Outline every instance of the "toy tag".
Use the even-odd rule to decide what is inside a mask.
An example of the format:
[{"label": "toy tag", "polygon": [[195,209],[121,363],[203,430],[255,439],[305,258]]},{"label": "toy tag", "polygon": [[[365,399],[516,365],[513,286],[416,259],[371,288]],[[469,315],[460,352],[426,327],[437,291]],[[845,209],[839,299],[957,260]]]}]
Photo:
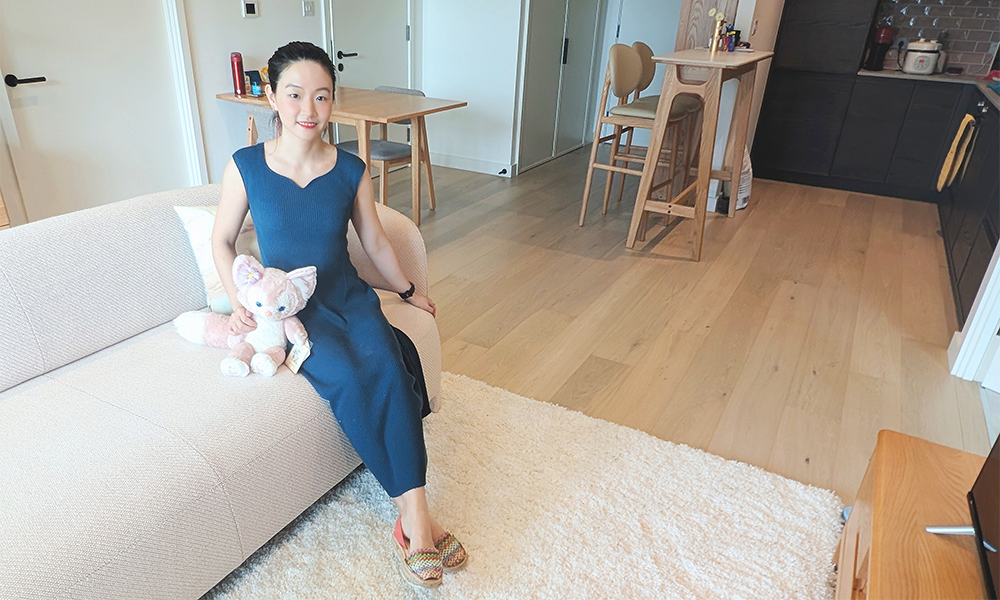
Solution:
[{"label": "toy tag", "polygon": [[303,345],[294,344],[284,363],[293,373],[298,373],[299,370],[302,364],[309,356],[311,352],[312,342],[307,339]]}]

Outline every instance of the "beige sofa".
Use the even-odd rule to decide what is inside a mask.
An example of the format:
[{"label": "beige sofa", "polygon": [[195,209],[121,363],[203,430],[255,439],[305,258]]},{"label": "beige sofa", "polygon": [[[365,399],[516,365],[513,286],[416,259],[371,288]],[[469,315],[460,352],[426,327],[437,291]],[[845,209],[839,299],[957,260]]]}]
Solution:
[{"label": "beige sofa", "polygon": [[[205,186],[150,195],[0,231],[0,599],[197,599],[361,463],[328,408],[304,378],[282,368],[274,377],[225,378],[218,369],[225,351],[193,345],[177,336],[170,322],[181,312],[206,307],[204,287],[186,234],[172,207],[216,204],[219,186]],[[379,292],[387,319],[410,336],[419,350],[433,409],[440,389],[440,343],[434,318],[388,292]],[[406,217],[379,205],[379,214],[407,273],[421,293],[427,290],[426,254],[419,232]],[[350,231],[351,256],[361,275],[376,288],[387,287]]]}]

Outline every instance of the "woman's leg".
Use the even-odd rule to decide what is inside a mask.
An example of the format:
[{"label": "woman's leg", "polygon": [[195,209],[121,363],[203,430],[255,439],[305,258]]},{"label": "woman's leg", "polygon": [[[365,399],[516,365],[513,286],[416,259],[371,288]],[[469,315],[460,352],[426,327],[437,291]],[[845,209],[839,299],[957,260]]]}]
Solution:
[{"label": "woman's leg", "polygon": [[424,486],[412,489],[392,499],[397,507],[402,523],[404,535],[410,540],[409,545],[411,550],[426,548],[434,548],[434,541],[444,535],[445,531],[430,515]]}]

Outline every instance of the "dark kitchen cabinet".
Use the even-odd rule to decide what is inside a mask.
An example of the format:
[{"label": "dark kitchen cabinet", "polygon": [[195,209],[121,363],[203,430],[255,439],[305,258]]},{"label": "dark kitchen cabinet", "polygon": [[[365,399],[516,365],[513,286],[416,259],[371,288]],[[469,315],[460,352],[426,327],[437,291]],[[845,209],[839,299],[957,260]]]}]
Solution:
[{"label": "dark kitchen cabinet", "polygon": [[835,2],[823,2],[816,0],[786,0],[776,41],[773,67],[814,72],[852,75],[857,73],[876,8],[877,0],[839,0]]},{"label": "dark kitchen cabinet", "polygon": [[963,328],[988,268],[994,250],[997,244],[997,238],[988,229],[983,222],[975,234],[968,258],[962,273],[957,282],[956,291],[956,305]]},{"label": "dark kitchen cabinet", "polygon": [[949,201],[940,206],[942,229],[960,324],[964,324],[987,269],[998,239],[1000,219],[1000,113],[977,93],[973,98],[969,112],[979,117],[978,133],[963,176],[947,189]]},{"label": "dark kitchen cabinet", "polygon": [[880,183],[885,181],[909,107],[915,84],[907,80],[890,80],[886,81],[860,78],[856,82],[841,133],[833,165],[830,172],[832,176]]},{"label": "dark kitchen cabinet", "polygon": [[828,175],[835,155],[843,121],[850,101],[855,77],[772,69],[768,80],[754,143],[753,167],[818,175]]},{"label": "dark kitchen cabinet", "polygon": [[920,82],[916,84],[894,152],[886,183],[894,185],[928,189],[936,187],[939,171],[951,140],[974,88],[970,86],[947,83]]},{"label": "dark kitchen cabinet", "polygon": [[765,92],[751,156],[757,177],[824,187],[940,203],[947,198],[936,189],[937,177],[949,145],[974,87],[964,84],[875,77],[863,75],[852,76],[772,70]]}]

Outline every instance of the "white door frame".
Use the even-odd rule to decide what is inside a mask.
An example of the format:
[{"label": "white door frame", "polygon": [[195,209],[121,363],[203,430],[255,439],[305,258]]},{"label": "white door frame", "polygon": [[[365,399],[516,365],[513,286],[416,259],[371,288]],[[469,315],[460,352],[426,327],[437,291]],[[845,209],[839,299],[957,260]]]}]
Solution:
[{"label": "white door frame", "polygon": [[963,329],[953,335],[948,351],[952,374],[967,380],[976,381],[984,362],[992,359],[989,352],[992,340],[1000,329],[1000,269],[997,264],[1000,259],[1000,245],[994,250],[990,263]]},{"label": "white door frame", "polygon": [[194,80],[189,38],[184,7],[184,0],[162,0],[167,34],[167,40],[174,78],[174,88],[180,113],[182,142],[189,173],[189,181],[191,186],[203,185],[209,182],[206,154],[197,99],[197,92]]}]

